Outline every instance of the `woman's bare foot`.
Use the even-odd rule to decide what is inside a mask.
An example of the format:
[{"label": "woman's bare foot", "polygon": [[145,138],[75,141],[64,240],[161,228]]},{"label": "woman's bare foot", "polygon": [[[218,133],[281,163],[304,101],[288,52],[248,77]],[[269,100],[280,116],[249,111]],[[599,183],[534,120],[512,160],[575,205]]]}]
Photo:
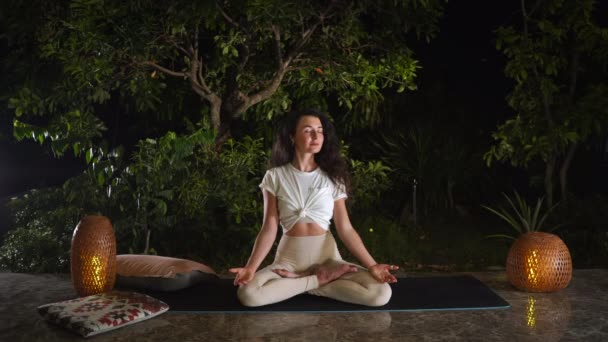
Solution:
[{"label": "woman's bare foot", "polygon": [[285,269],[274,269],[273,272],[279,275],[284,278],[298,278],[311,275],[311,272],[304,272],[298,273],[289,271]]},{"label": "woman's bare foot", "polygon": [[318,279],[319,287],[337,279],[343,275],[347,273],[357,272],[358,271],[357,267],[350,265],[344,264],[332,265],[328,265],[324,264],[319,266],[315,268],[314,273]]}]

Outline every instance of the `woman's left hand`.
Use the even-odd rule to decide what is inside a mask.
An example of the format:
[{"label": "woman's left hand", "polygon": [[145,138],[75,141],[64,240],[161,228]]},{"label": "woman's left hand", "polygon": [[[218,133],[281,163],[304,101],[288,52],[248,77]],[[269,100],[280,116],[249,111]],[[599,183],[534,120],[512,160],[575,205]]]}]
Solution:
[{"label": "woman's left hand", "polygon": [[396,283],[397,279],[394,275],[389,272],[399,270],[399,267],[395,265],[381,264],[376,264],[368,268],[370,273],[378,282],[385,283]]}]

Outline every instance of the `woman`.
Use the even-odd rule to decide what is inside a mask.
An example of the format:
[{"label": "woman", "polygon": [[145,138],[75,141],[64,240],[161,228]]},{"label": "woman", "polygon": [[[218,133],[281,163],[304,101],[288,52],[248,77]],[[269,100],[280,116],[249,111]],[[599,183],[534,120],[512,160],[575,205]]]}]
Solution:
[{"label": "woman", "polygon": [[[273,147],[272,160],[273,168],[267,171],[260,185],[264,200],[264,217],[262,227],[256,239],[251,256],[244,267],[229,269],[235,276],[234,284],[239,286],[238,297],[244,306],[259,306],[275,303],[305,292],[347,302],[371,306],[382,306],[388,302],[392,293],[389,284],[398,281],[389,271],[398,270],[397,266],[377,263],[366,249],[360,237],[350,223],[345,203],[349,184],[347,166],[340,153],[339,142],[332,124],[324,114],[311,110],[289,113],[283,123]],[[364,267],[343,261],[329,227],[332,214],[338,235],[348,249]],[[278,246],[274,262],[270,265],[257,271],[276,239],[279,222],[284,231]]]}]

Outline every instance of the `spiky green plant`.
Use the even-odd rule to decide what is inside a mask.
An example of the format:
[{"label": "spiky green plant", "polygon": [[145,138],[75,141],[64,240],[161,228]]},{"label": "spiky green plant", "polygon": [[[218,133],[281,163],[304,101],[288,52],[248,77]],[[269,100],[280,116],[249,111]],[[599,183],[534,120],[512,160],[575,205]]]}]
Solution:
[{"label": "spiky green plant", "polygon": [[[545,222],[557,204],[551,207],[543,213],[541,213],[544,199],[543,197],[537,199],[535,207],[531,206],[514,190],[515,203],[509,196],[504,193],[503,194],[512,209],[511,212],[502,206],[496,209],[482,205],[482,207],[498,216],[503,220],[520,235],[529,232],[536,232],[540,231],[551,232],[564,224],[560,224],[547,229],[542,229]],[[487,236],[489,238],[499,238],[516,239],[516,236],[504,234],[495,234]]]}]

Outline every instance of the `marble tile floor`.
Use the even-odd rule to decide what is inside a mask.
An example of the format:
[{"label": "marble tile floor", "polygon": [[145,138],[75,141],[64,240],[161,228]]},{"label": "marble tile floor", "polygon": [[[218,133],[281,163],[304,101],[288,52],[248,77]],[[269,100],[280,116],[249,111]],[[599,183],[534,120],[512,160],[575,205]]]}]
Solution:
[{"label": "marble tile floor", "polygon": [[[143,322],[88,338],[92,341],[160,341],[164,342],[211,341],[456,341],[608,341],[608,269],[582,269],[574,271],[573,279],[568,288],[552,294],[535,294],[518,291],[509,285],[504,272],[478,272],[470,273],[488,285],[511,304],[511,309],[499,310],[412,312],[322,313],[193,314],[167,313]],[[0,273],[0,341],[74,341],[83,340],[80,336],[48,324],[39,317],[35,309],[38,305],[76,297],[68,275]],[[418,276],[414,273],[407,276]]]}]

